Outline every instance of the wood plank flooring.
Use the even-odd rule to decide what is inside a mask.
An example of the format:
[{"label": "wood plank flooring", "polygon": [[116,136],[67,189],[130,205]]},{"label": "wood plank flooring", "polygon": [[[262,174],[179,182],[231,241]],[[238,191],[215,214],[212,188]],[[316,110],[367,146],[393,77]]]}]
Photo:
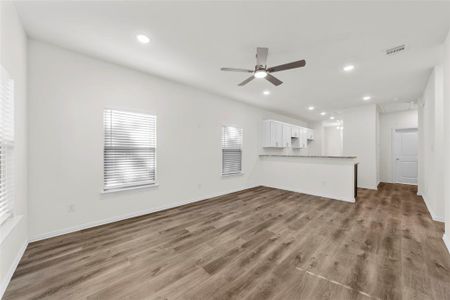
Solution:
[{"label": "wood plank flooring", "polygon": [[264,187],[259,187],[148,215],[106,225],[30,244],[21,261],[3,299],[309,299],[450,299],[450,257],[442,241],[443,224],[432,221],[422,199],[416,196],[415,188],[403,185],[382,184],[378,191],[360,189],[356,205],[349,203]]}]

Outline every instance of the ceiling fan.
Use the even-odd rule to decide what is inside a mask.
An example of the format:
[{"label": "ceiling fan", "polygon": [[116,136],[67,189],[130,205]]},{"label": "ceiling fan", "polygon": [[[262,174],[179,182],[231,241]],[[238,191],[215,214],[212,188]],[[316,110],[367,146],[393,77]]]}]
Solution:
[{"label": "ceiling fan", "polygon": [[268,68],[266,64],[268,52],[268,48],[258,47],[256,57],[256,65],[254,70],[235,68],[221,68],[222,71],[242,72],[249,73],[253,73],[253,75],[237,85],[244,86],[255,78],[264,78],[276,86],[280,86],[283,82],[271,75],[271,73],[297,68],[304,67],[306,63],[305,60],[301,60],[289,63]]}]

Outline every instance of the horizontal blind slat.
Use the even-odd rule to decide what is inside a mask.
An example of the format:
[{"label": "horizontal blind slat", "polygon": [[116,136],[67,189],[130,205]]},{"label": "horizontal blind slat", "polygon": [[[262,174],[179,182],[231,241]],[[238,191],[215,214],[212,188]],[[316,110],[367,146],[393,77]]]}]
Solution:
[{"label": "horizontal blind slat", "polygon": [[229,126],[223,126],[222,131],[222,174],[234,174],[242,172],[242,151],[243,129]]},{"label": "horizontal blind slat", "polygon": [[144,114],[112,110],[105,110],[104,115],[104,189],[106,190],[138,186],[154,183],[156,178],[156,116]]}]

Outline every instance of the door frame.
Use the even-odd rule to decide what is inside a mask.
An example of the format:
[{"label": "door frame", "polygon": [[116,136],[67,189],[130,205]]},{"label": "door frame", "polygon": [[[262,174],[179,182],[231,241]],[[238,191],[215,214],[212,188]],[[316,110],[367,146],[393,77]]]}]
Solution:
[{"label": "door frame", "polygon": [[[395,140],[395,136],[396,132],[401,131],[405,132],[412,131],[416,131],[418,135],[418,127],[401,127],[399,128],[392,128],[391,133],[391,170],[392,182],[394,183],[398,183],[396,179],[396,161],[395,156],[396,152],[396,148],[394,140]],[[401,184],[418,185],[418,181],[416,184],[403,183],[399,183]],[[419,155],[417,155],[417,162],[419,159]],[[419,145],[416,146],[419,147]]]}]

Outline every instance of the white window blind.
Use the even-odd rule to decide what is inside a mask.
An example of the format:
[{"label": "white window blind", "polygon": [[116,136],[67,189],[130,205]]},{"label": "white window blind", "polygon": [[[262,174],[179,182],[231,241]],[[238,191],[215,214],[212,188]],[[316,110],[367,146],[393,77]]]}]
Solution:
[{"label": "white window blind", "polygon": [[104,191],[110,190],[137,187],[154,184],[156,175],[156,116],[144,114],[127,112],[112,110],[104,110]]},{"label": "white window blind", "polygon": [[223,126],[222,139],[222,173],[223,175],[240,173],[242,170],[242,149],[243,131],[242,129],[228,126]]},{"label": "white window blind", "polygon": [[13,168],[14,154],[14,83],[4,68],[0,66],[1,71],[0,80],[0,225],[12,215],[13,209],[13,202],[14,198],[13,194],[14,178]]}]

